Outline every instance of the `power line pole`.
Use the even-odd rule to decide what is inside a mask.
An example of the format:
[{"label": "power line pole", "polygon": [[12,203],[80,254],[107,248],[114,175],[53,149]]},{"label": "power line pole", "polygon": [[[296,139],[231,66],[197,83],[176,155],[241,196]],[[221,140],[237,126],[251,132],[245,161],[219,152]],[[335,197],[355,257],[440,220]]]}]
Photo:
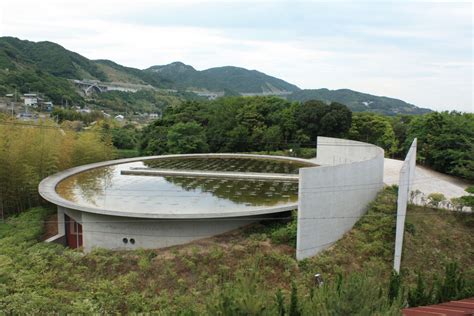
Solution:
[{"label": "power line pole", "polygon": [[11,104],[12,108],[11,107],[12,114],[12,119],[14,116],[14,106],[16,102],[17,92],[17,90],[15,86],[14,98],[14,102],[13,100]]}]

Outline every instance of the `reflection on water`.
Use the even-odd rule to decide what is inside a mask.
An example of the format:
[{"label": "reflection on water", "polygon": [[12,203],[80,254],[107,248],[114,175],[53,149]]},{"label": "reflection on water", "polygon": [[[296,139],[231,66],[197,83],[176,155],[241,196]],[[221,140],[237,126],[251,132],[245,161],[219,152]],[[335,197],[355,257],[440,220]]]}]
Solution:
[{"label": "reflection on water", "polygon": [[252,205],[256,206],[261,205],[265,205],[269,206],[278,204],[282,202],[289,203],[297,201],[298,188],[298,184],[293,182],[245,180],[205,178],[177,177],[164,177],[167,181],[180,186],[184,191],[198,190],[201,192],[206,192],[222,199],[227,199],[239,204]]},{"label": "reflection on water", "polygon": [[[141,168],[146,166],[143,162],[136,162],[100,168],[77,174],[60,182],[56,189],[59,195],[66,199],[84,206],[103,208],[109,210],[129,212],[170,214],[177,213],[189,214],[204,213],[218,213],[246,211],[263,207],[281,205],[297,201],[298,184],[293,182],[225,179],[201,178],[166,176],[149,176],[121,175],[119,171],[134,168]],[[297,172],[296,166],[290,164],[287,168],[279,162],[271,165],[273,172],[281,173],[285,172],[290,173]],[[268,160],[260,160],[258,164],[244,164],[238,168],[248,168],[249,171],[260,172],[268,170],[262,163]],[[235,163],[222,159],[218,159],[227,168],[235,168]],[[226,171],[240,171],[240,169],[226,169]],[[160,168],[171,168],[165,167],[160,165]],[[242,162],[242,158],[237,161]]]},{"label": "reflection on water", "polygon": [[150,168],[170,169],[193,170],[218,171],[247,172],[279,173],[294,174],[298,174],[298,169],[304,167],[313,166],[310,164],[306,164],[302,162],[290,161],[283,161],[264,159],[238,158],[170,158],[166,159],[148,160],[143,163]]},{"label": "reflection on water", "polygon": [[103,194],[106,189],[112,185],[113,177],[113,167],[105,167],[90,170],[89,171],[77,174],[62,181],[57,185],[56,190],[59,195],[68,200],[75,202],[77,202],[78,194],[85,200],[94,205],[95,205],[96,196]]}]

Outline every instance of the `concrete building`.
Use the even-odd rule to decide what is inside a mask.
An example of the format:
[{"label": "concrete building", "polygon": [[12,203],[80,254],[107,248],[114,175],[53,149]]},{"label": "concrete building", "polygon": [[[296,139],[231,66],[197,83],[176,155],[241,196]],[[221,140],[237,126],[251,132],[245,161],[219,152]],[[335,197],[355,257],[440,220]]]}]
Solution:
[{"label": "concrete building", "polygon": [[29,106],[36,107],[38,103],[38,98],[37,94],[33,93],[29,93],[31,94],[25,94],[23,95],[24,103],[25,106]]},{"label": "concrete building", "polygon": [[[86,252],[96,247],[115,249],[159,248],[180,244],[226,232],[276,214],[298,209],[297,259],[303,259],[316,254],[342,237],[364,213],[367,206],[374,198],[383,185],[383,150],[373,145],[340,139],[318,137],[317,160],[311,160],[287,157],[235,154],[203,154],[144,157],[103,162],[69,169],[44,179],[39,186],[40,196],[58,206],[58,234],[48,241],[60,241],[74,248],[82,246]],[[216,159],[224,161],[235,170],[221,169],[212,169]],[[185,159],[201,159],[200,168],[193,168]],[[252,161],[258,161],[259,170],[252,170]],[[240,158],[244,163],[236,163]]]},{"label": "concrete building", "polygon": [[[39,186],[39,192],[42,197],[58,206],[58,234],[48,241],[59,241],[73,248],[84,246],[85,252],[97,247],[116,249],[159,248],[180,244],[226,232],[259,220],[262,216],[289,211],[297,208],[297,174],[287,174],[259,172],[199,171],[159,169],[146,167],[147,161],[156,163],[160,160],[193,158],[212,164],[216,159],[233,162],[237,159],[264,161],[263,166],[280,163],[291,168],[296,164],[303,166],[315,166],[315,163],[304,159],[258,155],[230,154],[195,154],[191,155],[173,155],[125,159],[91,164],[70,169],[44,179]],[[183,173],[174,176],[170,171]],[[83,179],[84,184],[76,185]],[[146,172],[161,174],[142,174]],[[258,194],[264,196],[260,200]]]}]

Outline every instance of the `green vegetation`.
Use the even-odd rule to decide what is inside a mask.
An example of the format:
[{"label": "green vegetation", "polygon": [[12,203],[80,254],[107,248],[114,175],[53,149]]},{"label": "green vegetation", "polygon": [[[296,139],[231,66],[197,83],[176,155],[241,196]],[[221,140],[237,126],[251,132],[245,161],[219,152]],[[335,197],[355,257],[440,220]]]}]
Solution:
[{"label": "green vegetation", "polygon": [[[302,104],[288,102],[277,97],[226,97],[210,102],[199,101],[187,102],[165,110],[162,121],[156,121],[144,129],[139,149],[142,154],[186,153],[187,141],[191,141],[192,152],[266,152],[291,149],[296,153],[300,148],[316,146],[316,136],[342,137],[375,144],[383,148],[388,156],[396,158],[404,158],[414,138],[418,138],[417,156],[419,162],[438,171],[470,180],[474,180],[474,163],[472,157],[474,150],[474,115],[469,113],[445,112],[435,112],[419,116],[402,116],[388,117],[373,113],[351,113],[343,104],[333,103],[328,105],[320,101],[308,101]],[[169,142],[170,131],[175,124],[187,124],[193,122],[202,127],[196,135],[201,143],[207,142],[207,146],[195,146],[193,138],[183,138],[178,146],[176,142]]]},{"label": "green vegetation", "polygon": [[[414,305],[421,298],[430,303],[474,295],[474,282],[473,257],[467,250],[474,241],[472,231],[464,225],[464,218],[445,211],[410,206],[407,220],[415,229],[406,232],[406,238],[401,277],[391,275],[394,235],[396,189],[389,188],[382,192],[356,227],[333,246],[316,257],[298,263],[294,258],[293,240],[279,238],[285,234],[275,233],[286,229],[291,237],[294,219],[287,223],[267,222],[227,234],[181,246],[166,249],[117,252],[98,249],[86,255],[57,245],[37,242],[43,234],[43,221],[50,220],[52,212],[41,208],[32,209],[0,224],[0,310],[7,313],[23,314],[66,313],[142,313],[159,312],[165,315],[217,315],[276,315],[285,311],[285,315],[362,315],[373,314],[398,315],[400,309],[408,301]],[[316,286],[314,279],[314,273],[322,273],[324,285]],[[422,271],[422,286],[418,286],[416,271]]]},{"label": "green vegetation", "polygon": [[37,69],[54,76],[70,79],[71,78],[81,78],[96,79],[105,81],[107,78],[105,74],[99,70],[95,63],[76,53],[67,50],[57,44],[50,42],[33,42],[11,37],[0,37],[0,68],[4,69],[15,70],[21,68],[26,65]]},{"label": "green vegetation", "polygon": [[133,125],[128,124],[121,127],[119,126],[112,127],[110,130],[113,144],[116,148],[124,150],[132,150],[136,151],[139,133]]},{"label": "green vegetation", "polygon": [[433,207],[439,207],[441,202],[445,201],[446,199],[446,197],[441,193],[432,193],[428,195],[427,200],[428,204]]},{"label": "green vegetation", "polygon": [[466,192],[470,194],[461,197],[462,203],[466,206],[471,207],[473,210],[474,208],[474,186],[471,186],[465,189]]},{"label": "green vegetation", "polygon": [[0,178],[0,216],[17,213],[42,203],[38,193],[38,185],[41,180],[54,173],[75,166],[110,159],[115,155],[109,137],[96,131],[77,133],[71,130],[60,129],[51,122],[41,122],[32,126],[32,123],[22,123],[0,118]]},{"label": "green vegetation", "polygon": [[[335,102],[347,105],[354,112],[368,111],[386,115],[407,114],[422,114],[430,111],[396,99],[376,96],[346,89],[336,90],[321,89],[311,90],[301,90],[295,85],[257,71],[231,66],[212,68],[198,72],[191,66],[178,62],[160,66],[154,66],[144,70],[123,66],[108,60],[90,60],[76,53],[69,51],[57,44],[49,42],[30,42],[11,37],[0,37],[0,94],[11,93],[16,86],[21,92],[36,91],[44,94],[58,104],[67,99],[70,104],[79,105],[84,102],[72,85],[64,79],[89,79],[103,81],[147,85],[157,88],[164,88],[180,90],[194,90],[222,92],[227,96],[237,96],[243,93],[292,93],[286,96],[289,101],[305,102],[311,100],[320,100],[328,104]],[[143,111],[148,105],[141,102],[131,102],[137,109],[125,109],[123,105],[130,105],[130,100],[124,100],[128,97],[119,98],[113,95],[102,105],[119,112],[134,111]],[[193,101],[197,95],[190,93],[179,96]],[[163,95],[160,101],[173,104]]]},{"label": "green vegetation", "polygon": [[96,111],[92,111],[89,113],[79,112],[75,110],[69,109],[58,108],[54,108],[51,113],[51,117],[52,117],[60,123],[67,121],[79,121],[87,125],[93,122],[105,118],[102,112]]},{"label": "green vegetation", "polygon": [[243,93],[266,93],[271,92],[275,93],[284,92],[290,92],[300,90],[296,86],[282,80],[254,70],[249,70],[242,68],[229,66],[212,68],[206,70],[200,71],[195,70],[192,66],[186,65],[180,62],[175,62],[167,65],[157,66],[153,66],[145,70],[146,73],[156,74],[160,77],[172,82],[172,88],[184,90],[189,89],[196,89],[206,91],[225,91],[227,95]]},{"label": "green vegetation", "polygon": [[[154,122],[144,129],[140,149],[142,154],[186,153],[185,148],[194,148],[192,152],[229,152],[270,151],[292,148],[296,151],[303,147],[315,146],[316,137],[319,133],[328,136],[345,136],[350,128],[351,114],[344,105],[337,104],[327,105],[321,102],[313,101],[300,105],[275,97],[228,97],[209,102],[186,102],[178,106],[166,109],[162,120]],[[170,137],[174,137],[178,135],[191,136],[182,131],[176,135],[176,125],[181,131],[184,126],[194,126],[195,137],[183,137],[180,143],[170,141]],[[199,146],[194,145],[198,137],[200,143],[207,143]]]},{"label": "green vegetation", "polygon": [[398,142],[396,138],[389,118],[372,113],[357,113],[353,115],[352,125],[349,134],[349,138],[374,144],[384,149],[387,155],[394,154],[398,148]]},{"label": "green vegetation", "polygon": [[457,176],[470,180],[474,180],[474,114],[470,113],[462,113],[454,112],[436,112],[421,116],[417,116],[412,118],[406,129],[406,139],[400,139],[400,144],[403,144],[403,148],[407,150],[413,138],[418,138],[418,148],[417,155],[418,161],[438,171]]},{"label": "green vegetation", "polygon": [[328,103],[335,102],[341,103],[347,105],[349,109],[355,112],[373,112],[385,115],[410,114],[422,114],[430,112],[430,109],[419,108],[413,105],[397,99],[372,95],[347,89],[332,90],[324,89],[305,89],[303,90],[296,91],[286,97],[288,100],[293,101],[305,102],[311,100],[320,100]]},{"label": "green vegetation", "polygon": [[18,93],[40,92],[50,99],[51,99],[54,104],[61,104],[64,102],[73,103],[78,105],[83,103],[82,97],[76,92],[72,84],[66,80],[53,76],[40,70],[36,70],[32,69],[29,69],[13,71],[0,69],[0,93],[3,95],[7,93],[13,93],[16,89]]},{"label": "green vegetation", "polygon": [[121,159],[137,157],[140,156],[138,150],[134,149],[117,149],[116,151],[117,155],[117,159]]},{"label": "green vegetation", "polygon": [[104,93],[101,93],[95,96],[93,102],[96,106],[116,112],[124,113],[161,113],[165,108],[176,106],[182,102],[182,95],[175,93],[170,93],[148,89],[135,92],[112,91]]},{"label": "green vegetation", "polygon": [[96,60],[95,63],[98,67],[100,69],[107,75],[108,81],[117,82],[125,82],[135,84],[148,84],[155,87],[165,87],[170,86],[171,83],[167,80],[153,73],[146,72],[139,69],[128,67],[123,66],[113,62],[109,60]]}]

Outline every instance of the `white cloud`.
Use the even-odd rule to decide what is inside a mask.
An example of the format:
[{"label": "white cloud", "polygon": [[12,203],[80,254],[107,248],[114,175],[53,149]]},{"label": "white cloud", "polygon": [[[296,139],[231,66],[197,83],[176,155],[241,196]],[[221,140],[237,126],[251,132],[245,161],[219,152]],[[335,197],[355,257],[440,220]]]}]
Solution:
[{"label": "white cloud", "polygon": [[[388,25],[373,24],[369,15],[366,23],[359,18],[357,25],[320,25],[318,20],[307,19],[299,23],[300,29],[292,29],[288,22],[288,34],[268,34],[269,25],[265,25],[265,32],[259,28],[205,27],[199,24],[199,18],[193,24],[179,25],[161,25],[159,20],[151,24],[142,23],[114,18],[130,11],[136,12],[165,8],[169,5],[177,6],[175,1],[152,1],[104,0],[92,2],[55,0],[45,1],[7,0],[0,3],[0,35],[9,35],[31,40],[48,40],[56,42],[91,59],[110,59],[124,65],[142,68],[179,60],[190,64],[199,69],[225,65],[234,65],[262,71],[296,84],[304,88],[349,88],[375,94],[400,98],[408,102],[437,109],[453,109],[473,111],[472,10],[465,10],[466,6],[455,5],[451,8],[444,5],[425,6],[401,8],[397,14],[377,17],[376,21],[390,21]],[[204,1],[187,0],[178,4],[185,10],[191,10]],[[345,17],[348,22],[355,18],[350,15]],[[405,20],[396,21],[398,15]],[[304,7],[304,2],[297,7]],[[329,9],[334,6],[326,4]]]}]

